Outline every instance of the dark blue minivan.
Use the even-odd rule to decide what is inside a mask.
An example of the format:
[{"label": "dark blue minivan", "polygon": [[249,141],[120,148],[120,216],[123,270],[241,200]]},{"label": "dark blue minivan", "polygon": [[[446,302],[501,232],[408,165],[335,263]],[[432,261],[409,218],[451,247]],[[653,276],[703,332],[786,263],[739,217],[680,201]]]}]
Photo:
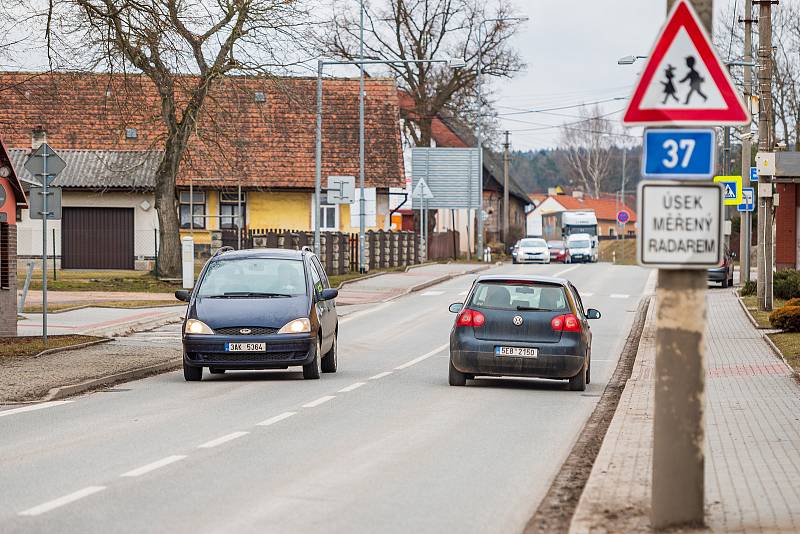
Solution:
[{"label": "dark blue minivan", "polygon": [[309,250],[257,249],[237,251],[221,249],[206,263],[192,292],[184,290],[175,292],[176,298],[189,303],[183,330],[183,367],[185,381],[198,381],[202,379],[203,368],[207,366],[212,374],[223,374],[226,370],[247,369],[286,369],[291,366],[302,366],[304,379],[318,379],[323,372],[335,372],[337,368],[337,346],[338,320],[334,300],[338,295],[338,290],[330,288],[327,275],[317,256]]}]

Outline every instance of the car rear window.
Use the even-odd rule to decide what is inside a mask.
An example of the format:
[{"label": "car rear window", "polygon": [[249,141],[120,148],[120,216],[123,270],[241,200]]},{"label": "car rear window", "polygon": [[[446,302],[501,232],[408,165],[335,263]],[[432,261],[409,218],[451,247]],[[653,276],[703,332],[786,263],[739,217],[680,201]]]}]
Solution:
[{"label": "car rear window", "polygon": [[246,293],[271,293],[284,295],[297,296],[306,294],[306,280],[303,262],[299,260],[272,258],[241,258],[243,259],[221,260],[211,262],[208,267],[198,289],[198,296],[202,297],[223,296],[227,294]]},{"label": "car rear window", "polygon": [[478,283],[467,306],[505,310],[517,310],[521,308],[568,312],[569,308],[566,295],[563,287],[559,285],[519,281],[489,281]]},{"label": "car rear window", "polygon": [[552,248],[564,248],[564,242],[562,241],[548,241],[548,246]]},{"label": "car rear window", "polygon": [[574,248],[590,248],[592,243],[588,240],[571,240],[573,241],[569,241],[569,247]]},{"label": "car rear window", "polygon": [[542,239],[524,239],[519,241],[520,246],[525,247],[547,247],[546,242]]}]

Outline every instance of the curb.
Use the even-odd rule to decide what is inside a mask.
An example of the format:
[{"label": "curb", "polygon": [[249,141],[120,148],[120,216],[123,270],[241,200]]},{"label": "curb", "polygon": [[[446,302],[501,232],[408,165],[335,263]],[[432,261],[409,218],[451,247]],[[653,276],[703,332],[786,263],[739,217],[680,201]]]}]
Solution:
[{"label": "curb", "polygon": [[754,318],[744,303],[742,297],[737,294],[736,296],[738,301],[746,316],[753,326],[758,330],[766,330],[766,328],[760,326]]},{"label": "curb", "polygon": [[460,276],[472,274],[490,269],[493,265],[489,264],[458,273],[447,274],[418,284],[409,288],[403,293],[387,300],[386,302],[393,300],[401,296],[410,294],[444,282]]},{"label": "curb", "polygon": [[[95,303],[77,305],[73,307],[64,308],[59,310],[53,311],[48,310],[48,315],[51,315],[63,313],[89,308],[116,309],[146,309],[179,305],[171,302],[163,301],[166,303],[159,305],[148,305],[124,307],[112,306],[103,305],[102,301]],[[22,313],[37,314],[41,314],[41,311],[25,311]]]},{"label": "curb", "polygon": [[99,339],[68,346],[51,348],[52,349],[47,349],[40,352],[30,358],[37,358],[41,356],[52,354],[60,352],[74,350],[108,342],[113,341],[114,340],[108,336],[107,338]]},{"label": "curb", "polygon": [[157,316],[100,328],[81,331],[80,333],[86,335],[94,335],[106,337],[115,337],[124,336],[134,332],[148,330],[183,320],[183,316],[173,312],[159,314]]},{"label": "curb", "polygon": [[40,400],[43,402],[57,400],[76,395],[97,388],[140,379],[153,375],[177,369],[182,365],[181,361],[170,361],[122,372],[88,380],[76,384],[51,388],[46,396]]}]

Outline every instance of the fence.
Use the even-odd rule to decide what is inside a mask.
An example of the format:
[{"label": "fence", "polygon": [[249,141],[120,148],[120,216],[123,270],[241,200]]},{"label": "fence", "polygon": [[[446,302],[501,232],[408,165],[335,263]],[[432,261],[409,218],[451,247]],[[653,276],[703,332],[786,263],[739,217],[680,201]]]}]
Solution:
[{"label": "fence", "polygon": [[428,260],[457,259],[460,255],[460,236],[458,231],[449,230],[444,232],[438,232],[431,234],[429,239],[428,256]]},{"label": "fence", "polygon": [[[369,270],[408,266],[419,263],[419,244],[417,236],[411,232],[395,232],[394,231],[367,231],[365,235],[365,260]],[[359,234],[348,234],[340,232],[322,232],[320,240],[320,259],[329,275],[337,275],[359,271]],[[314,247],[314,232],[283,229],[248,229],[243,232],[242,241],[242,248],[277,248],[298,250],[305,246]]]}]

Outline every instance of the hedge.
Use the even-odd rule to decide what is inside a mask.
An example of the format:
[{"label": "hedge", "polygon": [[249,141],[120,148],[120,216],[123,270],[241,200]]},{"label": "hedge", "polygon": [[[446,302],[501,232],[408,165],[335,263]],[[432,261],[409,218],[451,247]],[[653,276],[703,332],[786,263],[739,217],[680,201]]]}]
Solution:
[{"label": "hedge", "polygon": [[800,306],[789,306],[787,305],[772,312],[769,316],[769,320],[771,325],[786,332],[800,332]]}]

